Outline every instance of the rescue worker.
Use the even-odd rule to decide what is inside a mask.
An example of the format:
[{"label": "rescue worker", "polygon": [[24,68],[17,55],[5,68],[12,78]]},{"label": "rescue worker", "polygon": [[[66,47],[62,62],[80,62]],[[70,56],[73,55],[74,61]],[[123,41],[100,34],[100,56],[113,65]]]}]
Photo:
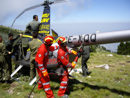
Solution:
[{"label": "rescue worker", "polygon": [[84,76],[85,77],[91,73],[91,72],[88,71],[87,61],[89,60],[90,54],[90,47],[88,46],[83,45],[82,48],[83,49],[81,62],[82,66],[83,77]]},{"label": "rescue worker", "polygon": [[25,33],[26,32],[32,32],[30,33],[34,32],[37,32],[39,30],[40,22],[38,22],[38,16],[37,15],[33,15],[33,21],[32,21],[28,24],[27,24]]},{"label": "rescue worker", "polygon": [[52,92],[49,81],[50,81],[50,77],[49,77],[47,69],[47,65],[48,59],[49,51],[53,51],[53,50],[58,48],[57,46],[57,48],[53,46],[50,46],[53,44],[54,38],[51,36],[46,36],[44,39],[44,43],[39,47],[37,52],[36,55],[35,60],[38,66],[38,68],[36,68],[39,76],[40,78],[38,84],[38,89],[44,89],[44,90],[46,94],[47,98],[54,98],[53,92]]},{"label": "rescue worker", "polygon": [[68,72],[68,68],[75,68],[77,60],[78,60],[78,56],[77,55],[72,63],[69,62],[69,53],[72,53],[73,51],[74,50],[70,51],[69,50],[66,45],[66,38],[64,37],[60,37],[58,41],[59,47],[57,60],[61,68],[62,66],[64,69],[64,71],[62,75],[60,75],[60,82],[61,80],[60,87],[58,92],[58,96],[64,98],[68,98],[68,96],[69,95],[65,94],[68,89],[68,79],[69,81],[68,77],[69,73]]},{"label": "rescue worker", "polygon": [[5,77],[4,78],[5,70],[4,69],[7,64],[6,65],[5,55],[6,51],[5,46],[3,43],[2,36],[0,34],[0,82],[4,82],[3,81]]},{"label": "rescue worker", "polygon": [[30,80],[32,80],[36,75],[35,62],[35,57],[37,50],[42,43],[42,41],[41,41],[37,38],[38,36],[38,32],[33,32],[33,36],[32,34],[33,38],[33,40],[29,42],[29,46],[31,54],[30,52],[31,56],[30,54]]},{"label": "rescue worker", "polygon": [[[23,35],[21,34],[16,37],[17,38],[13,38],[13,33],[9,33],[8,36],[8,42],[7,40],[6,45],[7,55],[5,57],[8,65],[6,69],[7,71],[7,75],[6,73],[7,77],[9,77],[7,81],[10,81],[10,76],[12,72],[12,63],[11,58],[14,52],[15,52],[13,48],[13,45],[16,40],[21,36]],[[9,75],[8,73],[9,71]]]}]

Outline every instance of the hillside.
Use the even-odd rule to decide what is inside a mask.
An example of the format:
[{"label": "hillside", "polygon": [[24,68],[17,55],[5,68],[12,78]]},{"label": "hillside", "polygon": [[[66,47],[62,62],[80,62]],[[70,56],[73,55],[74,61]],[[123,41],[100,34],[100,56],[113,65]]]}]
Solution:
[{"label": "hillside", "polygon": [[12,29],[12,28],[0,25],[0,33],[8,33],[10,29],[10,32],[14,33],[23,32],[20,30],[16,29]]},{"label": "hillside", "polygon": [[0,35],[2,35],[3,39],[6,40],[8,35],[6,35],[10,32],[9,31],[15,35],[19,34],[19,33],[23,32],[23,31],[16,29],[12,29],[12,28],[0,25]]},{"label": "hillside", "polygon": [[[81,68],[81,62],[80,64],[81,59],[79,59],[78,64],[78,66],[76,66],[75,70],[76,71],[71,74],[76,78],[72,78],[71,76],[69,83],[69,89],[70,91],[69,98],[130,98],[130,56],[119,55],[112,53],[112,54],[109,52],[94,52],[96,53],[91,53],[91,58],[90,58],[88,63],[89,69],[92,72],[90,76],[86,77],[81,77],[83,76],[79,73],[77,73],[79,68]],[[19,81],[15,81],[11,84],[0,83],[0,98],[26,98],[33,87],[34,86],[29,86],[28,76],[21,76]],[[31,98],[46,98],[43,90],[40,90],[40,91],[35,88],[32,94]],[[55,96],[57,97],[57,92],[59,87],[59,83],[57,82],[51,81],[51,86]]]}]

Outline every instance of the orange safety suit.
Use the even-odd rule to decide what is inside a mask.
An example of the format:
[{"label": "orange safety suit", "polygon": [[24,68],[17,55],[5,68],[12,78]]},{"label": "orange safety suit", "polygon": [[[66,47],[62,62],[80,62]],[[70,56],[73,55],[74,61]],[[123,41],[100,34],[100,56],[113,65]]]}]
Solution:
[{"label": "orange safety suit", "polygon": [[[61,68],[62,67],[65,69],[63,73],[64,74],[60,76],[60,82],[61,80],[60,87],[58,92],[58,96],[61,96],[59,97],[63,96],[64,96],[64,95],[68,89],[68,82],[69,78],[68,77],[69,73],[68,72],[68,68],[73,68],[72,63],[69,62],[69,53],[70,53],[72,52],[68,49],[66,48],[68,47],[64,48],[60,46],[59,47],[57,60]],[[77,55],[75,59],[76,60],[72,61],[76,63],[78,59],[78,56]]]},{"label": "orange safety suit", "polygon": [[47,65],[48,59],[49,51],[53,51],[57,48],[53,46],[51,46],[50,45],[49,50],[45,44],[42,44],[38,49],[35,59],[35,60],[38,64],[38,68],[36,68],[39,76],[40,78],[38,84],[38,89],[39,89],[43,88],[47,96],[47,98],[54,98],[54,96],[50,86],[50,79],[49,75],[45,76],[43,75],[44,71],[47,71]]}]

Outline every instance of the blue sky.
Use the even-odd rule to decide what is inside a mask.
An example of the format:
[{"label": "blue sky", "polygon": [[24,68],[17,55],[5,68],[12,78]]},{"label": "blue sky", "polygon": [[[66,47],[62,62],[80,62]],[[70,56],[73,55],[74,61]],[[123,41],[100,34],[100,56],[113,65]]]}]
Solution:
[{"label": "blue sky", "polygon": [[[85,2],[79,3],[80,5],[77,4],[75,7],[75,9],[70,7],[71,6],[63,6],[68,8],[63,8],[65,9],[69,8],[71,9],[67,9],[70,10],[70,14],[69,11],[68,12],[69,14],[70,15],[65,15],[63,19],[59,21],[70,22],[69,20],[71,20],[71,22],[130,22],[130,0],[80,0]],[[79,0],[71,0],[74,1],[81,1]],[[55,12],[57,9],[55,10],[54,8]],[[71,10],[72,9],[72,12]]]},{"label": "blue sky", "polygon": [[[122,30],[126,30],[130,29],[130,0],[65,0],[68,2],[59,3],[52,5],[51,6],[51,27],[56,30],[56,31],[62,35],[69,35],[89,33],[93,33],[97,31],[105,32],[112,31]],[[0,11],[1,9],[0,18],[0,25],[10,26],[14,18],[22,11],[26,8],[27,8],[33,5],[38,4],[43,2],[43,0],[0,0]],[[26,27],[27,23],[31,21],[34,14],[37,14],[39,17],[39,21],[40,21],[43,10],[43,7],[39,7],[39,8],[34,9],[24,13],[16,22],[14,26],[14,28],[25,30],[25,25]]]},{"label": "blue sky", "polygon": [[[66,0],[67,2],[56,4],[51,6],[51,22],[54,23],[94,23],[105,23],[109,22],[113,23],[124,22],[130,22],[130,0]],[[6,25],[10,25],[14,18],[22,11],[26,8],[36,4],[42,3],[44,1],[42,0],[3,0],[0,4],[2,6],[0,9],[2,12],[0,16],[0,24]],[[28,22],[32,20],[32,16],[33,14],[37,14],[39,15],[39,19],[41,19],[43,8],[41,7],[38,8],[34,9],[24,13],[17,21],[16,24],[22,25],[26,25],[27,23]],[[11,1],[13,2],[10,2]]]}]

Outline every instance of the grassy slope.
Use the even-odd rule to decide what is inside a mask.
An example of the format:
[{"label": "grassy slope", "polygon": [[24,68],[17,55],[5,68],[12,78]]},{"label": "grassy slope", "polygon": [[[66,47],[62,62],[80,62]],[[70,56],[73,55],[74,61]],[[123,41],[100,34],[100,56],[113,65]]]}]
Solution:
[{"label": "grassy slope", "polygon": [[0,25],[0,34],[3,38],[4,42],[5,41],[8,39],[8,35],[9,31],[14,34],[14,36],[18,34],[23,32],[23,31],[15,29],[12,29],[8,27]]},{"label": "grassy slope", "polygon": [[[76,79],[72,78],[70,80],[70,86],[69,84],[70,93],[69,98],[130,98],[130,57],[114,54],[113,53],[113,57],[108,57],[107,55],[111,53],[105,52],[98,52],[96,53],[91,53],[91,57],[88,62],[89,68],[92,72],[90,76],[88,77],[82,77],[81,74],[74,73],[73,76],[75,76]],[[33,87],[28,85],[29,82],[23,78],[24,81],[18,82],[13,82],[11,85],[7,84],[0,84],[0,98],[27,98],[27,96],[31,90],[32,88]],[[38,91],[35,87],[35,89],[32,95],[35,98],[46,98],[43,90]],[[54,92],[54,95],[57,96],[57,92],[59,87],[59,83],[51,82],[51,86]],[[111,67],[109,68],[111,69],[107,70],[103,68],[97,68],[94,66],[100,65],[102,64],[107,64]],[[81,65],[80,60],[79,58],[78,66],[75,68],[81,68]]]}]

